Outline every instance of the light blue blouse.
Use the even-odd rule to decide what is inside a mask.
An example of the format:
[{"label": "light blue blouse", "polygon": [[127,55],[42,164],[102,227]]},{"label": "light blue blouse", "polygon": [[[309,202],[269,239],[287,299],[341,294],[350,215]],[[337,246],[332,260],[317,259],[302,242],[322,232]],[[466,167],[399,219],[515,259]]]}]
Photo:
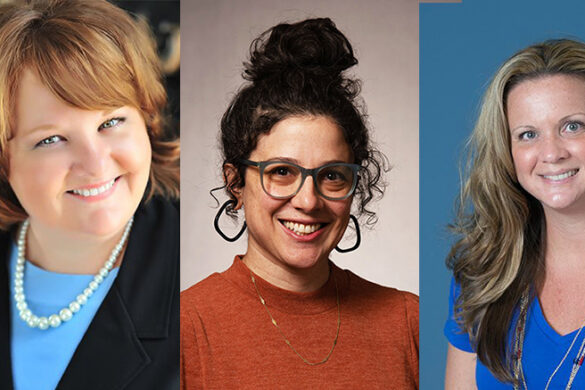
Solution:
[{"label": "light blue blouse", "polygon": [[[52,390],[56,388],[77,347],[118,274],[118,268],[113,269],[83,307],[67,322],[58,327],[45,330],[30,327],[19,317],[14,298],[14,273],[17,257],[17,246],[13,243],[9,262],[11,301],[11,350],[13,381],[16,390]],[[44,270],[26,261],[24,273],[24,290],[29,308],[38,316],[46,316],[57,313],[75,299],[88,285],[95,275],[61,274]]]}]

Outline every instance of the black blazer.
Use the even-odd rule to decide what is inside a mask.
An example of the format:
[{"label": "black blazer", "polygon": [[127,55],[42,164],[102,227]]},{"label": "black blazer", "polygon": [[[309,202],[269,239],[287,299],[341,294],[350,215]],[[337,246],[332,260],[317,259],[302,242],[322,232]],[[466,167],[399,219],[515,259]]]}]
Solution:
[{"label": "black blazer", "polygon": [[[179,389],[179,214],[177,206],[159,198],[154,198],[144,206],[140,206],[136,213],[127,248],[118,275],[77,348],[56,389],[103,389],[107,390],[122,389]],[[10,304],[8,263],[11,235],[3,232],[0,236],[0,389],[13,389],[10,346]]]}]

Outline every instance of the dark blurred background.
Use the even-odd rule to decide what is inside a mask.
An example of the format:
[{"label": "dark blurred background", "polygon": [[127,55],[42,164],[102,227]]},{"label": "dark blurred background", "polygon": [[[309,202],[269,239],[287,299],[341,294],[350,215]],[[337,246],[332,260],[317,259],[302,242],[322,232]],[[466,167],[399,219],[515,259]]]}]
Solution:
[{"label": "dark blurred background", "polygon": [[156,38],[159,56],[161,60],[165,80],[164,80],[169,102],[168,111],[170,122],[167,130],[169,138],[179,137],[180,130],[180,91],[179,87],[180,83],[180,0],[141,0],[127,1],[112,1],[113,3],[126,10],[135,17],[141,17],[147,20]]}]

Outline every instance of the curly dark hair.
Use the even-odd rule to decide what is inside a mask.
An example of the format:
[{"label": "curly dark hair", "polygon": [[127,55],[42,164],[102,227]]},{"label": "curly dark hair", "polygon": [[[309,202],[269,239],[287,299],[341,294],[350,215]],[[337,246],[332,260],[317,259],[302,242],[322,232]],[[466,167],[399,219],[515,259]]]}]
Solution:
[{"label": "curly dark hair", "polygon": [[235,200],[232,190],[245,185],[245,165],[240,161],[248,158],[257,145],[260,136],[267,133],[280,121],[292,116],[325,116],[333,120],[341,129],[354,157],[354,163],[362,165],[355,195],[358,200],[359,216],[366,215],[366,225],[373,225],[377,219],[374,212],[366,208],[370,201],[383,195],[385,187],[381,174],[389,169],[386,157],[371,145],[364,106],[359,97],[361,81],[344,76],[344,71],[358,63],[350,43],[329,18],[307,19],[293,24],[282,23],[269,29],[252,42],[250,49],[250,60],[244,64],[243,78],[248,81],[236,95],[221,119],[221,141],[224,167],[231,163],[237,170],[237,174],[230,182],[224,173],[225,187],[228,195]]}]

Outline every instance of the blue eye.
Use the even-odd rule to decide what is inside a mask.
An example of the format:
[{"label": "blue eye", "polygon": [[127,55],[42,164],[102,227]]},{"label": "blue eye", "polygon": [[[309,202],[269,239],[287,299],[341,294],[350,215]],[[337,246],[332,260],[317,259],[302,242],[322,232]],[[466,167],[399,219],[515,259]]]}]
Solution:
[{"label": "blue eye", "polygon": [[57,143],[63,140],[64,138],[60,136],[56,135],[52,135],[52,136],[46,138],[38,142],[35,146],[36,147],[40,147],[49,146]]},{"label": "blue eye", "polygon": [[115,127],[119,125],[125,121],[125,118],[116,117],[118,118],[113,118],[109,119],[104,122],[99,126],[99,130]]},{"label": "blue eye", "polygon": [[517,137],[521,140],[526,140],[526,141],[535,139],[537,135],[535,131],[530,130],[528,131],[523,132]]},{"label": "blue eye", "polygon": [[582,124],[578,122],[570,122],[566,125],[565,129],[569,132],[575,132],[580,130],[581,128],[582,130]]}]

